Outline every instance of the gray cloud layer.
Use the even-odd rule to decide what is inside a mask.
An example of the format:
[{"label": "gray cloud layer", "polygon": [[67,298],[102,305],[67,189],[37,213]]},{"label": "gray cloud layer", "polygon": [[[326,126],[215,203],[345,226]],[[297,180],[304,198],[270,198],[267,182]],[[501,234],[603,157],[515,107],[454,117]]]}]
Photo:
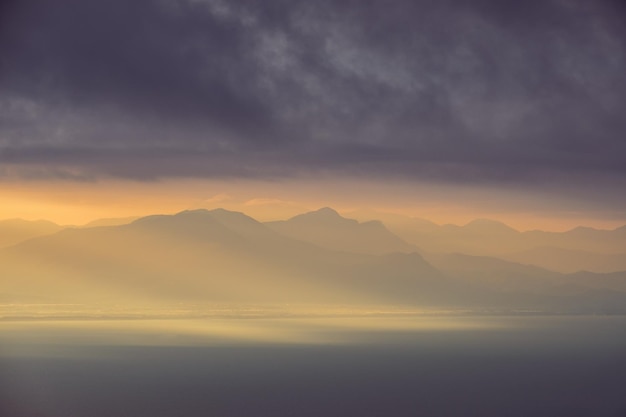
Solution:
[{"label": "gray cloud layer", "polygon": [[495,182],[530,184],[550,179],[559,182],[574,178],[622,187],[626,181],[626,11],[619,1],[576,1],[534,0],[521,2],[370,0],[351,1],[163,0],[26,0],[4,2],[0,13],[0,170],[0,176],[87,178],[114,176],[141,179],[177,176],[210,177],[274,177],[315,174],[320,171],[349,175],[436,180],[469,183]]}]

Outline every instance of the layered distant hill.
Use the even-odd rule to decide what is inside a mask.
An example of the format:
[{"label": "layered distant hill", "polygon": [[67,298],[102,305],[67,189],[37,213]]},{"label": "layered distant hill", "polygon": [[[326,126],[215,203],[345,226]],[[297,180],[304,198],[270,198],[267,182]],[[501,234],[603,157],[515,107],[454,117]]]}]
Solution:
[{"label": "layered distant hill", "polygon": [[[361,223],[341,216],[331,209],[326,208],[281,222],[261,223],[243,214],[222,209],[185,211],[174,215],[159,215],[144,217],[127,224],[98,227],[65,229],[52,234],[33,238],[0,250],[0,295],[4,299],[42,297],[57,301],[107,302],[243,302],[395,304],[429,307],[514,310],[525,309],[566,312],[605,312],[626,311],[626,273],[602,274],[583,272],[569,275],[491,257],[449,253],[426,253],[426,260],[417,250],[377,222]],[[514,235],[518,233],[491,223],[475,222],[466,228],[479,239],[484,228],[500,235]]]},{"label": "layered distant hill", "polygon": [[496,257],[515,262],[533,265],[565,273],[569,273],[584,270],[602,273],[626,270],[626,225],[612,230],[601,230],[584,227],[580,227],[564,232],[529,231],[520,232],[500,222],[484,219],[475,220],[463,226],[451,225],[438,225],[427,220],[405,216],[367,211],[360,211],[352,214],[362,220],[377,218],[381,219],[387,228],[407,242],[416,246],[425,252],[436,253],[462,253],[467,255]]},{"label": "layered distant hill", "polygon": [[[253,219],[240,213],[218,209],[189,211],[170,216],[148,216],[127,225],[64,230],[53,235],[29,240],[0,252],[0,264],[6,277],[2,284],[2,293],[37,295],[52,295],[68,298],[144,297],[150,299],[184,299],[223,301],[364,301],[395,301],[405,297],[404,291],[412,291],[438,274],[417,254],[411,255],[410,272],[399,271],[390,276],[368,273],[369,269],[386,267],[386,260],[359,254],[335,251],[281,235]],[[407,275],[414,277],[408,284],[404,281]],[[422,288],[420,296],[430,291]]]},{"label": "layered distant hill", "polygon": [[31,238],[50,234],[61,230],[63,227],[51,222],[43,220],[34,221],[30,221],[19,219],[10,219],[0,221],[0,248],[12,245]]}]

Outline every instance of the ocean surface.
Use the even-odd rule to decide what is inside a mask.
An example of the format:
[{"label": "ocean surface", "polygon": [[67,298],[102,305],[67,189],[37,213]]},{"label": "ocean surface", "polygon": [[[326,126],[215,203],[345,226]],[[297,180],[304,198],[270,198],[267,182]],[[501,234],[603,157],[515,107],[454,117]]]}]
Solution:
[{"label": "ocean surface", "polygon": [[626,417],[626,316],[375,316],[350,317],[222,318],[164,319],[13,319],[0,321],[0,417],[185,417],[378,416],[577,417]]}]

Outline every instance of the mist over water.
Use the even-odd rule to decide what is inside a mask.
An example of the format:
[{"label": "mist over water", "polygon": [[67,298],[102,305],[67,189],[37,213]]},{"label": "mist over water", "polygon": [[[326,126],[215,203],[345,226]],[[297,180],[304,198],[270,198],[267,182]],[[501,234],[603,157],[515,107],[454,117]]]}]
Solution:
[{"label": "mist over water", "polygon": [[111,416],[457,416],[626,416],[626,318],[622,316],[513,316],[508,317],[404,315],[332,316],[126,320],[3,320],[0,325],[0,415],[12,417]]}]

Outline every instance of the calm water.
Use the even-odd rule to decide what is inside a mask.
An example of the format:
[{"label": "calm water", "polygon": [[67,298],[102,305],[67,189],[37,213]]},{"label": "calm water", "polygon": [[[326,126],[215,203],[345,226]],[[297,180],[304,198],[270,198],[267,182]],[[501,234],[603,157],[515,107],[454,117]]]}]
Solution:
[{"label": "calm water", "polygon": [[0,417],[58,417],[273,416],[524,416],[603,416],[626,417],[626,317],[446,317],[346,318],[327,318],[83,321],[0,321]]}]

